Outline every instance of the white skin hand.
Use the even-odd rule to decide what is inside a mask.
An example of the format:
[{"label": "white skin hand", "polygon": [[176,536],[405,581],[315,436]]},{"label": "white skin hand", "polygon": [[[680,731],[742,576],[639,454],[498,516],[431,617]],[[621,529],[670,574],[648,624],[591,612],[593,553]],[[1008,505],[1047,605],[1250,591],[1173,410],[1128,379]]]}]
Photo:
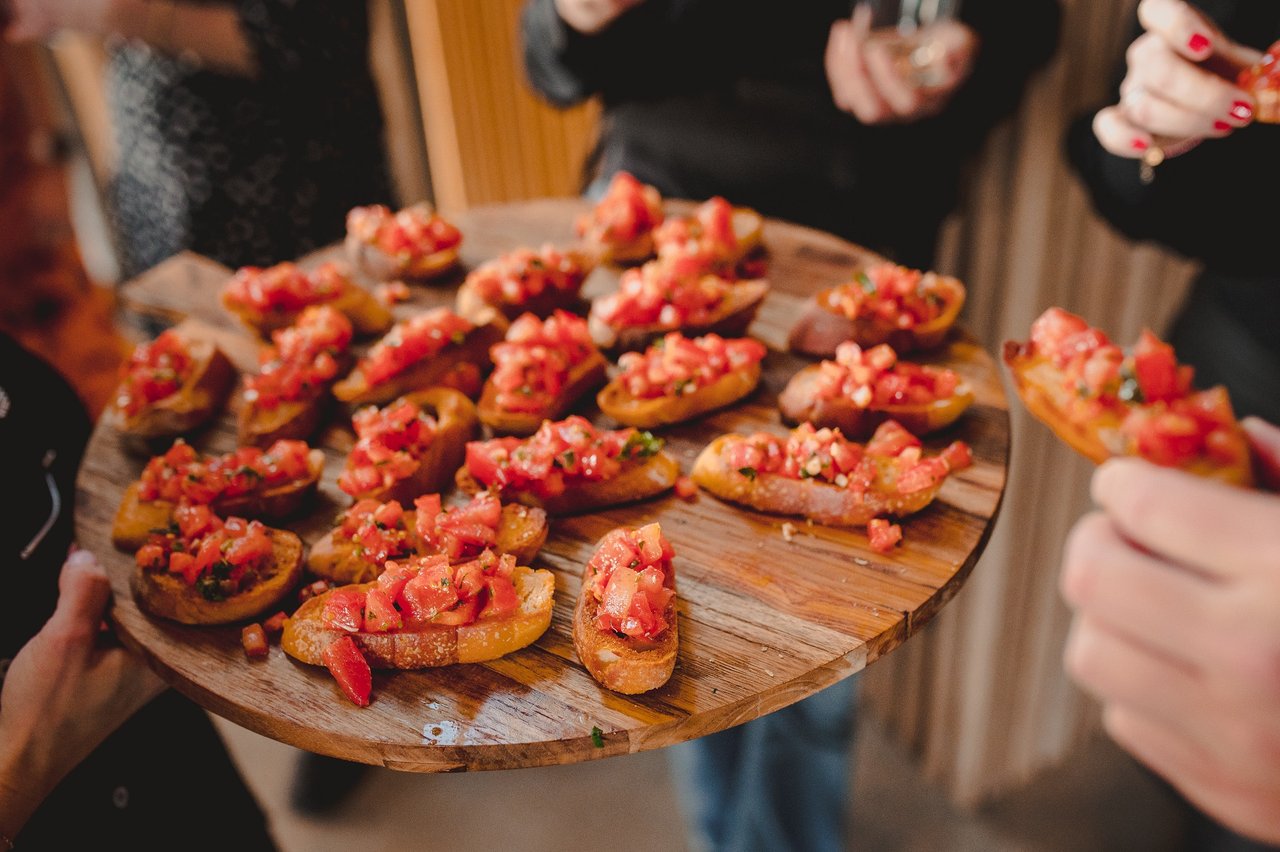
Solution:
[{"label": "white skin hand", "polygon": [[638,5],[644,0],[555,0],[555,7],[560,17],[572,28],[585,35],[593,35],[605,29],[624,13],[633,7]]},{"label": "white skin hand", "polygon": [[[1102,703],[1104,726],[1115,741],[1180,790],[1192,802],[1235,831],[1268,843],[1280,843],[1280,495],[1241,489],[1134,459],[1114,459],[1099,467],[1093,478],[1093,496],[1101,510],[1079,520],[1068,539],[1061,578],[1062,594],[1075,612],[1064,661],[1073,678]],[[1244,421],[1269,488],[1280,488],[1280,429],[1252,418]]]},{"label": "white skin hand", "polygon": [[936,61],[937,79],[926,86],[916,85],[904,75],[884,43],[871,37],[871,9],[865,4],[858,4],[850,18],[834,22],[830,31],[824,59],[826,74],[835,105],[868,125],[911,122],[935,115],[943,109],[972,71],[980,42],[971,28],[959,21],[943,21],[932,26],[932,46],[942,54]]},{"label": "white skin hand", "polygon": [[110,599],[110,587],[104,570],[91,553],[80,549],[69,557],[59,578],[59,598],[55,612],[41,630],[24,645],[10,665],[0,693],[0,832],[12,838],[54,786],[136,711],[162,692],[165,684],[135,656],[103,641],[102,620]]},{"label": "white skin hand", "polygon": [[1235,73],[1261,59],[1260,52],[1230,40],[1202,13],[1181,0],[1141,0],[1137,17],[1146,31],[1126,49],[1127,72],[1120,88],[1120,102],[1099,111],[1093,120],[1093,132],[1106,150],[1120,157],[1139,158],[1157,144],[1170,158],[1189,151],[1203,140],[1225,136],[1251,122],[1257,104],[1251,95],[1233,84]]}]

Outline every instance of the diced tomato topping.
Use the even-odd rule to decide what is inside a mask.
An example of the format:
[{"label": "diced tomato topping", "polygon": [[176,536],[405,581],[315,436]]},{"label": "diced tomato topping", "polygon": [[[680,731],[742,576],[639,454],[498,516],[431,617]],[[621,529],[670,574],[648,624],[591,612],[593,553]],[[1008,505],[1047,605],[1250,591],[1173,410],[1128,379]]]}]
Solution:
[{"label": "diced tomato topping", "polygon": [[411,292],[407,284],[402,281],[392,281],[376,285],[374,289],[374,295],[377,300],[388,307],[393,306],[401,302],[408,301],[411,297]]},{"label": "diced tomato topping", "polygon": [[867,524],[867,534],[871,548],[878,553],[889,553],[903,538],[901,525],[891,523],[887,520],[882,518],[874,518]]},{"label": "diced tomato topping", "polygon": [[820,363],[818,378],[813,387],[813,397],[820,400],[831,399],[846,399],[860,408],[884,409],[893,407],[922,406],[953,396],[960,384],[960,377],[953,370],[899,361],[896,352],[885,343],[864,351],[856,342],[848,341],[838,346],[835,360],[825,360]]},{"label": "diced tomato topping", "polygon": [[387,487],[417,471],[422,459],[434,440],[437,430],[436,420],[414,402],[401,398],[380,409],[374,406],[366,406],[355,413],[353,423],[357,439],[338,482],[340,489],[356,498]]},{"label": "diced tomato topping", "polygon": [[667,220],[654,231],[655,248],[660,257],[682,256],[697,260],[707,272],[731,266],[741,252],[740,246],[733,226],[733,207],[724,197],[714,196],[701,204],[691,215]]},{"label": "diced tomato topping", "polygon": [[819,294],[819,304],[850,319],[870,320],[899,329],[911,329],[938,318],[948,303],[941,285],[944,279],[932,272],[924,272],[891,263],[882,263],[867,268],[857,273],[853,280]]},{"label": "diced tomato topping", "polygon": [[128,415],[133,416],[147,406],[175,394],[190,378],[194,365],[185,340],[176,330],[168,329],[151,341],[142,343],[135,347],[129,359],[120,365],[120,383],[116,389],[115,406]]},{"label": "diced tomato topping", "polygon": [[467,505],[450,507],[442,511],[439,495],[429,495],[415,503],[417,533],[425,549],[445,555],[451,564],[476,559],[483,551],[496,545],[498,528],[501,520],[501,504],[497,496],[486,490],[475,495]]},{"label": "diced tomato topping", "polygon": [[520,599],[510,578],[499,576],[488,576],[485,581],[485,586],[488,591],[488,598],[479,614],[478,619],[501,619],[509,616],[520,607]]},{"label": "diced tomato topping", "polygon": [[691,339],[678,332],[669,332],[643,353],[629,352],[620,355],[618,362],[621,371],[617,380],[631,397],[642,398],[676,397],[694,392],[713,383],[728,374],[759,363],[767,354],[764,345],[752,338],[725,339],[714,333]]},{"label": "diced tomato topping", "polygon": [[366,244],[373,245],[404,263],[455,247],[462,242],[461,232],[427,205],[419,204],[393,212],[384,205],[359,206],[349,211],[346,220],[347,232]]},{"label": "diced tomato topping", "polygon": [[401,557],[413,551],[409,533],[403,522],[403,509],[397,500],[383,503],[367,498],[358,501],[344,513],[342,522],[339,528],[340,533],[359,549],[361,557],[367,561],[381,566],[386,560]]},{"label": "diced tomato topping", "polygon": [[400,612],[395,608],[395,599],[383,588],[375,586],[367,591],[365,598],[364,621],[364,629],[369,632],[384,632],[400,629],[403,625],[403,620]]},{"label": "diced tomato topping", "polygon": [[360,632],[364,627],[365,593],[355,588],[338,588],[328,594],[325,599],[321,619],[327,629],[351,633]]},{"label": "diced tomato topping", "polygon": [[431,621],[436,615],[453,607],[459,600],[459,591],[454,581],[454,572],[445,560],[438,560],[428,567],[420,568],[418,573],[403,586],[399,599],[405,603],[409,623],[421,625]]},{"label": "diced tomato topping", "polygon": [[660,195],[655,188],[643,184],[628,172],[617,172],[600,200],[589,213],[580,218],[575,225],[578,235],[592,241],[611,246],[627,246],[651,231],[664,220]]},{"label": "diced tomato topping", "polygon": [[263,625],[256,623],[252,623],[242,628],[241,643],[247,657],[251,659],[258,659],[265,658],[269,652],[269,647]]},{"label": "diced tomato topping", "polygon": [[328,305],[306,307],[294,325],[275,331],[273,335],[274,346],[264,350],[259,374],[246,378],[244,399],[258,409],[273,409],[282,402],[312,399],[323,393],[328,384],[336,378],[340,367],[339,360],[348,350],[353,334],[351,322],[340,312]]},{"label": "diced tomato topping", "polygon": [[308,306],[333,301],[345,293],[349,287],[355,286],[340,266],[332,262],[327,262],[308,273],[293,262],[285,262],[266,268],[248,266],[240,268],[224,288],[224,298],[228,301],[261,312],[277,311],[286,312],[299,311]]},{"label": "diced tomato topping", "polygon": [[533,314],[524,314],[511,325],[504,341],[491,347],[489,352],[495,368],[490,380],[497,392],[495,402],[502,409],[514,412],[545,412],[552,406],[569,381],[572,370],[596,352],[585,319],[558,309],[547,320],[540,320]]},{"label": "diced tomato topping", "polygon": [[299,604],[313,597],[317,596],[335,588],[335,583],[327,579],[318,579],[299,590],[298,596]]},{"label": "diced tomato topping", "polygon": [[322,655],[325,664],[347,697],[358,706],[365,707],[370,703],[372,684],[372,673],[368,662],[351,636],[341,636],[327,646]]},{"label": "diced tomato topping", "polygon": [[663,442],[649,433],[630,428],[612,431],[599,430],[584,418],[576,415],[557,422],[544,421],[538,431],[528,439],[501,438],[480,442],[468,442],[466,450],[466,466],[471,475],[483,485],[501,490],[530,490],[542,497],[563,494],[568,484],[609,479],[617,475],[626,464],[649,457],[661,449]]},{"label": "diced tomato topping", "polygon": [[675,329],[690,325],[706,324],[712,321],[735,285],[730,279],[708,272],[701,260],[682,255],[670,255],[649,262],[637,269],[629,269],[622,274],[617,291],[593,302],[592,312],[600,320],[613,327],[652,325]]},{"label": "diced tomato topping", "polygon": [[692,500],[696,498],[699,490],[697,485],[691,477],[686,475],[683,475],[677,478],[674,486],[674,490],[677,496],[685,500]]},{"label": "diced tomato topping", "polygon": [[649,641],[657,640],[669,626],[663,612],[675,591],[671,562],[675,551],[663,536],[659,524],[653,523],[637,529],[618,528],[605,535],[589,563],[589,579],[586,591],[597,599],[596,626],[603,631],[610,631],[622,636]]},{"label": "diced tomato topping", "polygon": [[176,503],[208,504],[220,499],[266,490],[310,477],[308,465],[310,449],[304,441],[279,440],[265,451],[255,447],[243,447],[222,456],[201,456],[179,439],[168,452],[149,461],[140,479],[139,498],[145,501],[164,500]]},{"label": "diced tomato topping", "polygon": [[232,517],[221,520],[203,508],[178,506],[173,528],[153,531],[135,557],[143,570],[162,571],[181,577],[188,586],[194,586],[208,600],[221,600],[240,591],[272,557],[273,545],[267,529],[261,522]]},{"label": "diced tomato topping", "polygon": [[284,624],[288,617],[284,611],[278,611],[263,622],[263,628],[268,636],[280,634],[283,630]]},{"label": "diced tomato topping", "polygon": [[565,294],[578,294],[588,273],[588,267],[578,254],[561,250],[549,242],[536,251],[528,248],[515,249],[479,266],[467,276],[465,285],[474,289],[484,302],[494,305],[501,304],[520,305],[549,291]]},{"label": "diced tomato topping", "polygon": [[357,367],[371,386],[381,384],[412,366],[435,356],[448,346],[462,344],[475,325],[447,308],[441,307],[420,313],[395,325],[381,340],[376,343],[360,361]]}]

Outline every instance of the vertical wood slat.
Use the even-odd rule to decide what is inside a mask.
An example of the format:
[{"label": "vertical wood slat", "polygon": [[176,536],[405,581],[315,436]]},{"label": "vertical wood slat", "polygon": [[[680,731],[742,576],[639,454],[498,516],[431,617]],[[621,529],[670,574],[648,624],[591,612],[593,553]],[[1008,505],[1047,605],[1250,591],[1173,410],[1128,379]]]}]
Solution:
[{"label": "vertical wood slat", "polygon": [[549,196],[577,195],[580,187],[580,165],[594,142],[599,112],[593,101],[569,110],[559,110],[541,101],[527,85],[522,64],[518,22],[521,0],[415,0],[405,3],[437,205],[446,210],[461,210],[474,205]]},{"label": "vertical wood slat", "polygon": [[[1098,726],[1096,708],[1075,689],[1061,669],[1061,655],[1069,617],[1057,593],[1057,575],[1066,532],[1088,508],[1088,481],[1092,468],[1015,405],[1013,458],[1004,509],[987,550],[966,587],[926,632],[866,673],[866,706],[886,719],[899,738],[912,747],[927,775],[943,785],[959,805],[974,805],[1013,788],[1065,756]],[[1069,119],[1103,103],[1130,30],[1135,1],[1063,0],[1064,27],[1058,55],[1034,81],[1018,114],[989,140],[960,214],[948,222],[938,268],[966,280],[971,292],[965,323],[995,352],[1004,339],[1024,339],[1032,320],[1052,304],[1078,312],[1122,341],[1133,340],[1144,325],[1163,332],[1195,267],[1153,246],[1132,245],[1097,218],[1062,155],[1062,141]]]},{"label": "vertical wood slat", "polygon": [[369,0],[370,40],[370,66],[377,86],[385,124],[385,145],[395,201],[402,206],[433,196],[427,167],[426,146],[411,58],[402,46],[397,6],[402,0]]}]

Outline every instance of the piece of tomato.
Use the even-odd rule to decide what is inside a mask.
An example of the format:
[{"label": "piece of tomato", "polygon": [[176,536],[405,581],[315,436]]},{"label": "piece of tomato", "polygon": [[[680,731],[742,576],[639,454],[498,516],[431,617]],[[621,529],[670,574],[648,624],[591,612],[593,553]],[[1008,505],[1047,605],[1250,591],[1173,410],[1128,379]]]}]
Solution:
[{"label": "piece of tomato", "polygon": [[365,593],[355,589],[336,589],[326,598],[322,613],[322,624],[328,629],[351,633],[360,632],[364,625]]},{"label": "piece of tomato", "polygon": [[403,626],[403,620],[400,612],[396,609],[393,597],[383,588],[375,586],[368,590],[365,600],[364,623],[366,632],[386,632],[399,629]]},{"label": "piece of tomato", "polygon": [[507,617],[519,609],[520,599],[511,580],[501,576],[488,576],[485,580],[485,584],[488,591],[487,599],[479,614],[479,619],[498,619]]},{"label": "piece of tomato", "polygon": [[344,635],[329,644],[325,649],[322,656],[326,666],[337,682],[346,696],[357,706],[365,707],[370,704],[372,684],[372,673],[369,665],[352,637]]},{"label": "piece of tomato", "polygon": [[247,657],[251,659],[258,659],[265,658],[269,652],[269,647],[263,625],[256,623],[252,623],[242,628],[241,643]]},{"label": "piece of tomato", "polygon": [[426,623],[439,613],[452,607],[459,600],[459,593],[448,564],[425,568],[405,584],[398,599],[403,605],[406,625],[418,625]]}]

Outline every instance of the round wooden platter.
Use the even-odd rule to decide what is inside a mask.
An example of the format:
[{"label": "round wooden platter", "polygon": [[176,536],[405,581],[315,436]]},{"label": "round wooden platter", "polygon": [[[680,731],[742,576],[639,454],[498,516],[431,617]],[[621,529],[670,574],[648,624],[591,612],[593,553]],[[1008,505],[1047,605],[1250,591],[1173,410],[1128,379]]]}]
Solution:
[{"label": "round wooden platter", "polygon": [[[925,443],[935,451],[958,437],[971,444],[975,465],[949,478],[935,504],[902,522],[905,541],[889,555],[873,553],[862,530],[840,530],[741,509],[704,493],[689,502],[672,495],[597,513],[553,520],[551,535],[536,563],[557,575],[553,624],[535,645],[496,661],[430,670],[375,673],[372,705],[361,710],[344,698],[326,669],[297,663],[273,644],[267,660],[249,661],[240,647],[240,626],[193,628],[158,620],[138,611],[128,586],[134,559],[110,545],[110,526],[124,488],[140,474],[146,458],[132,454],[115,433],[101,424],[92,437],[80,475],[77,514],[79,541],[105,558],[115,594],[113,619],[124,642],[141,652],[170,684],[209,710],[262,734],[310,751],[410,771],[482,770],[567,763],[665,746],[730,727],[786,706],[862,669],[919,630],[961,586],[988,539],[1005,486],[1009,446],[1007,405],[996,363],[962,331],[929,360],[956,368],[976,387],[977,402],[955,426]],[[613,693],[598,685],[575,658],[570,624],[584,566],[599,538],[613,527],[657,520],[675,548],[680,628],[679,660],[666,686],[635,698]],[[764,234],[772,290],[750,332],[770,345],[761,387],[738,407],[662,432],[686,473],[701,447],[723,431],[785,431],[773,403],[789,377],[807,362],[784,351],[786,334],[806,294],[841,281],[869,252],[823,233],[770,220]],[[464,233],[463,270],[436,286],[414,287],[412,301],[396,307],[401,316],[426,305],[449,304],[464,270],[516,246],[572,242],[572,219],[587,207],[579,199],[551,199],[475,209],[455,219]],[[218,307],[217,296],[230,271],[200,256],[179,255],[123,288],[124,303],[136,309],[207,326],[243,370],[256,366],[255,343]],[[353,436],[336,422],[314,439],[328,454],[320,495],[308,515],[289,525],[308,542],[315,541],[350,502],[335,483]],[[235,447],[233,420],[229,414],[191,441],[205,451],[225,452]],[[587,295],[608,292],[616,283],[617,270],[601,269],[587,282]],[[601,423],[609,423],[588,402],[581,411]],[[304,263],[335,255],[336,247],[304,259]]]}]

